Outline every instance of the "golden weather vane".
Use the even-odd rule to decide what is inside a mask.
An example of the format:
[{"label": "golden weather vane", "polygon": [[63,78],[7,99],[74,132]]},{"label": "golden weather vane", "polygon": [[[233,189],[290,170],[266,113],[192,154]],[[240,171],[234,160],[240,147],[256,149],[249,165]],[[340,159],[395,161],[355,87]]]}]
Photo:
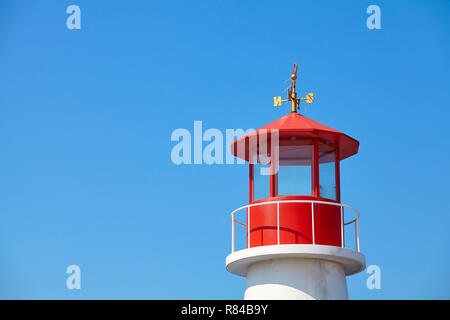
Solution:
[{"label": "golden weather vane", "polygon": [[305,98],[297,98],[296,88],[295,88],[297,76],[297,65],[298,64],[294,63],[293,72],[291,76],[291,87],[292,88],[288,89],[287,99],[283,100],[281,96],[274,97],[274,107],[281,107],[282,103],[284,102],[291,101],[291,112],[297,112],[297,109],[299,109],[299,105],[301,100],[305,100],[305,102],[309,104],[314,102],[314,94],[312,93],[308,93]]}]

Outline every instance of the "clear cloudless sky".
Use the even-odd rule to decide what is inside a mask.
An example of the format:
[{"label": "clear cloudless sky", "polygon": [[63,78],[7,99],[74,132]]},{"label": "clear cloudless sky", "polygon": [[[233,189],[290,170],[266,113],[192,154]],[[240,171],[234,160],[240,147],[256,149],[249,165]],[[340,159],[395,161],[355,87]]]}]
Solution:
[{"label": "clear cloudless sky", "polygon": [[[367,256],[367,264],[381,267],[381,290],[370,290],[366,288],[367,272],[348,277],[349,294],[352,299],[381,299],[450,298],[450,153],[449,149],[450,1],[236,1],[173,1],[1,0],[0,11],[0,299],[241,299],[245,288],[245,279],[226,272],[224,259],[230,252],[231,234],[230,211],[248,202],[248,174],[246,165],[175,165],[171,160],[171,132],[180,127],[193,132],[193,121],[200,120],[205,129],[258,128],[288,113],[290,108],[274,109],[272,96],[283,94],[294,62],[299,63],[299,93],[315,92],[316,102],[307,109],[307,116],[360,140],[359,154],[341,162],[342,202],[360,210],[361,251]],[[67,265],[80,265],[82,276],[82,290],[66,290]],[[367,7],[373,3],[381,7],[381,31],[366,28]],[[68,30],[66,8],[73,3],[81,7],[81,30]]]}]

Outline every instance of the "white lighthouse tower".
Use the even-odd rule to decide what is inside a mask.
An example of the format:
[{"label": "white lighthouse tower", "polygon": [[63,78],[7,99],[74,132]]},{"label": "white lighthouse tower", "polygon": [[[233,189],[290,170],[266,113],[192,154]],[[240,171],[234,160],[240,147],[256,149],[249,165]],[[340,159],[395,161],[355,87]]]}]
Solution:
[{"label": "white lighthouse tower", "polygon": [[[365,269],[365,258],[359,248],[359,212],[341,202],[340,177],[340,161],[357,153],[359,145],[358,141],[342,133],[297,113],[301,99],[312,104],[314,95],[310,92],[303,98],[297,98],[295,84],[297,77],[297,67],[295,63],[287,99],[273,98],[276,108],[286,101],[291,101],[291,113],[232,143],[232,154],[249,162],[249,204],[232,211],[232,252],[226,258],[226,267],[229,272],[246,278],[245,299],[348,299],[346,276],[360,272]],[[245,242],[242,249],[237,248],[237,238]],[[344,237],[352,231],[352,239]]]}]

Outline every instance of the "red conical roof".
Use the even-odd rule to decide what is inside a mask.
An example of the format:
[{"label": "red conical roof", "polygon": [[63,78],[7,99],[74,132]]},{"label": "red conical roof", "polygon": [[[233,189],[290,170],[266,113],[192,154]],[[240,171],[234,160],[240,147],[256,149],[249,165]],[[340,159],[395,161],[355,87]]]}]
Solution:
[{"label": "red conical roof", "polygon": [[[245,136],[235,141],[231,145],[232,154],[241,158],[249,162],[249,156],[256,150],[249,150],[249,139],[256,136],[268,134],[270,139],[270,133],[277,129],[279,134],[279,139],[296,137],[297,138],[318,138],[323,142],[330,143],[339,148],[339,156],[340,160],[350,157],[358,152],[359,142],[356,140],[336,130],[295,112],[293,112],[261,128],[256,130]],[[237,152],[238,149],[245,146],[245,155]]]}]

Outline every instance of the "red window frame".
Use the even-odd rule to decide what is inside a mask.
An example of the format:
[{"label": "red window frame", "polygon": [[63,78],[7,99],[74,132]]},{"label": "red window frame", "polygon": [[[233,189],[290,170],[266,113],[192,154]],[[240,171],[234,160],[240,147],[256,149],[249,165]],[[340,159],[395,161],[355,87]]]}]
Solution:
[{"label": "red window frame", "polygon": [[[320,199],[319,180],[320,176],[319,167],[319,142],[326,143],[324,140],[318,138],[304,139],[306,140],[312,140],[313,150],[312,172],[311,176],[312,190],[312,196],[316,198]],[[271,145],[270,160],[270,190],[269,197],[278,197],[278,172],[275,172],[275,167],[278,166],[278,150]],[[335,149],[335,172],[336,194],[336,201],[340,203],[341,199],[340,184],[340,170],[339,147],[331,144]],[[254,164],[249,162],[249,203],[254,202]],[[334,201],[332,199],[323,198],[325,199]]]}]

